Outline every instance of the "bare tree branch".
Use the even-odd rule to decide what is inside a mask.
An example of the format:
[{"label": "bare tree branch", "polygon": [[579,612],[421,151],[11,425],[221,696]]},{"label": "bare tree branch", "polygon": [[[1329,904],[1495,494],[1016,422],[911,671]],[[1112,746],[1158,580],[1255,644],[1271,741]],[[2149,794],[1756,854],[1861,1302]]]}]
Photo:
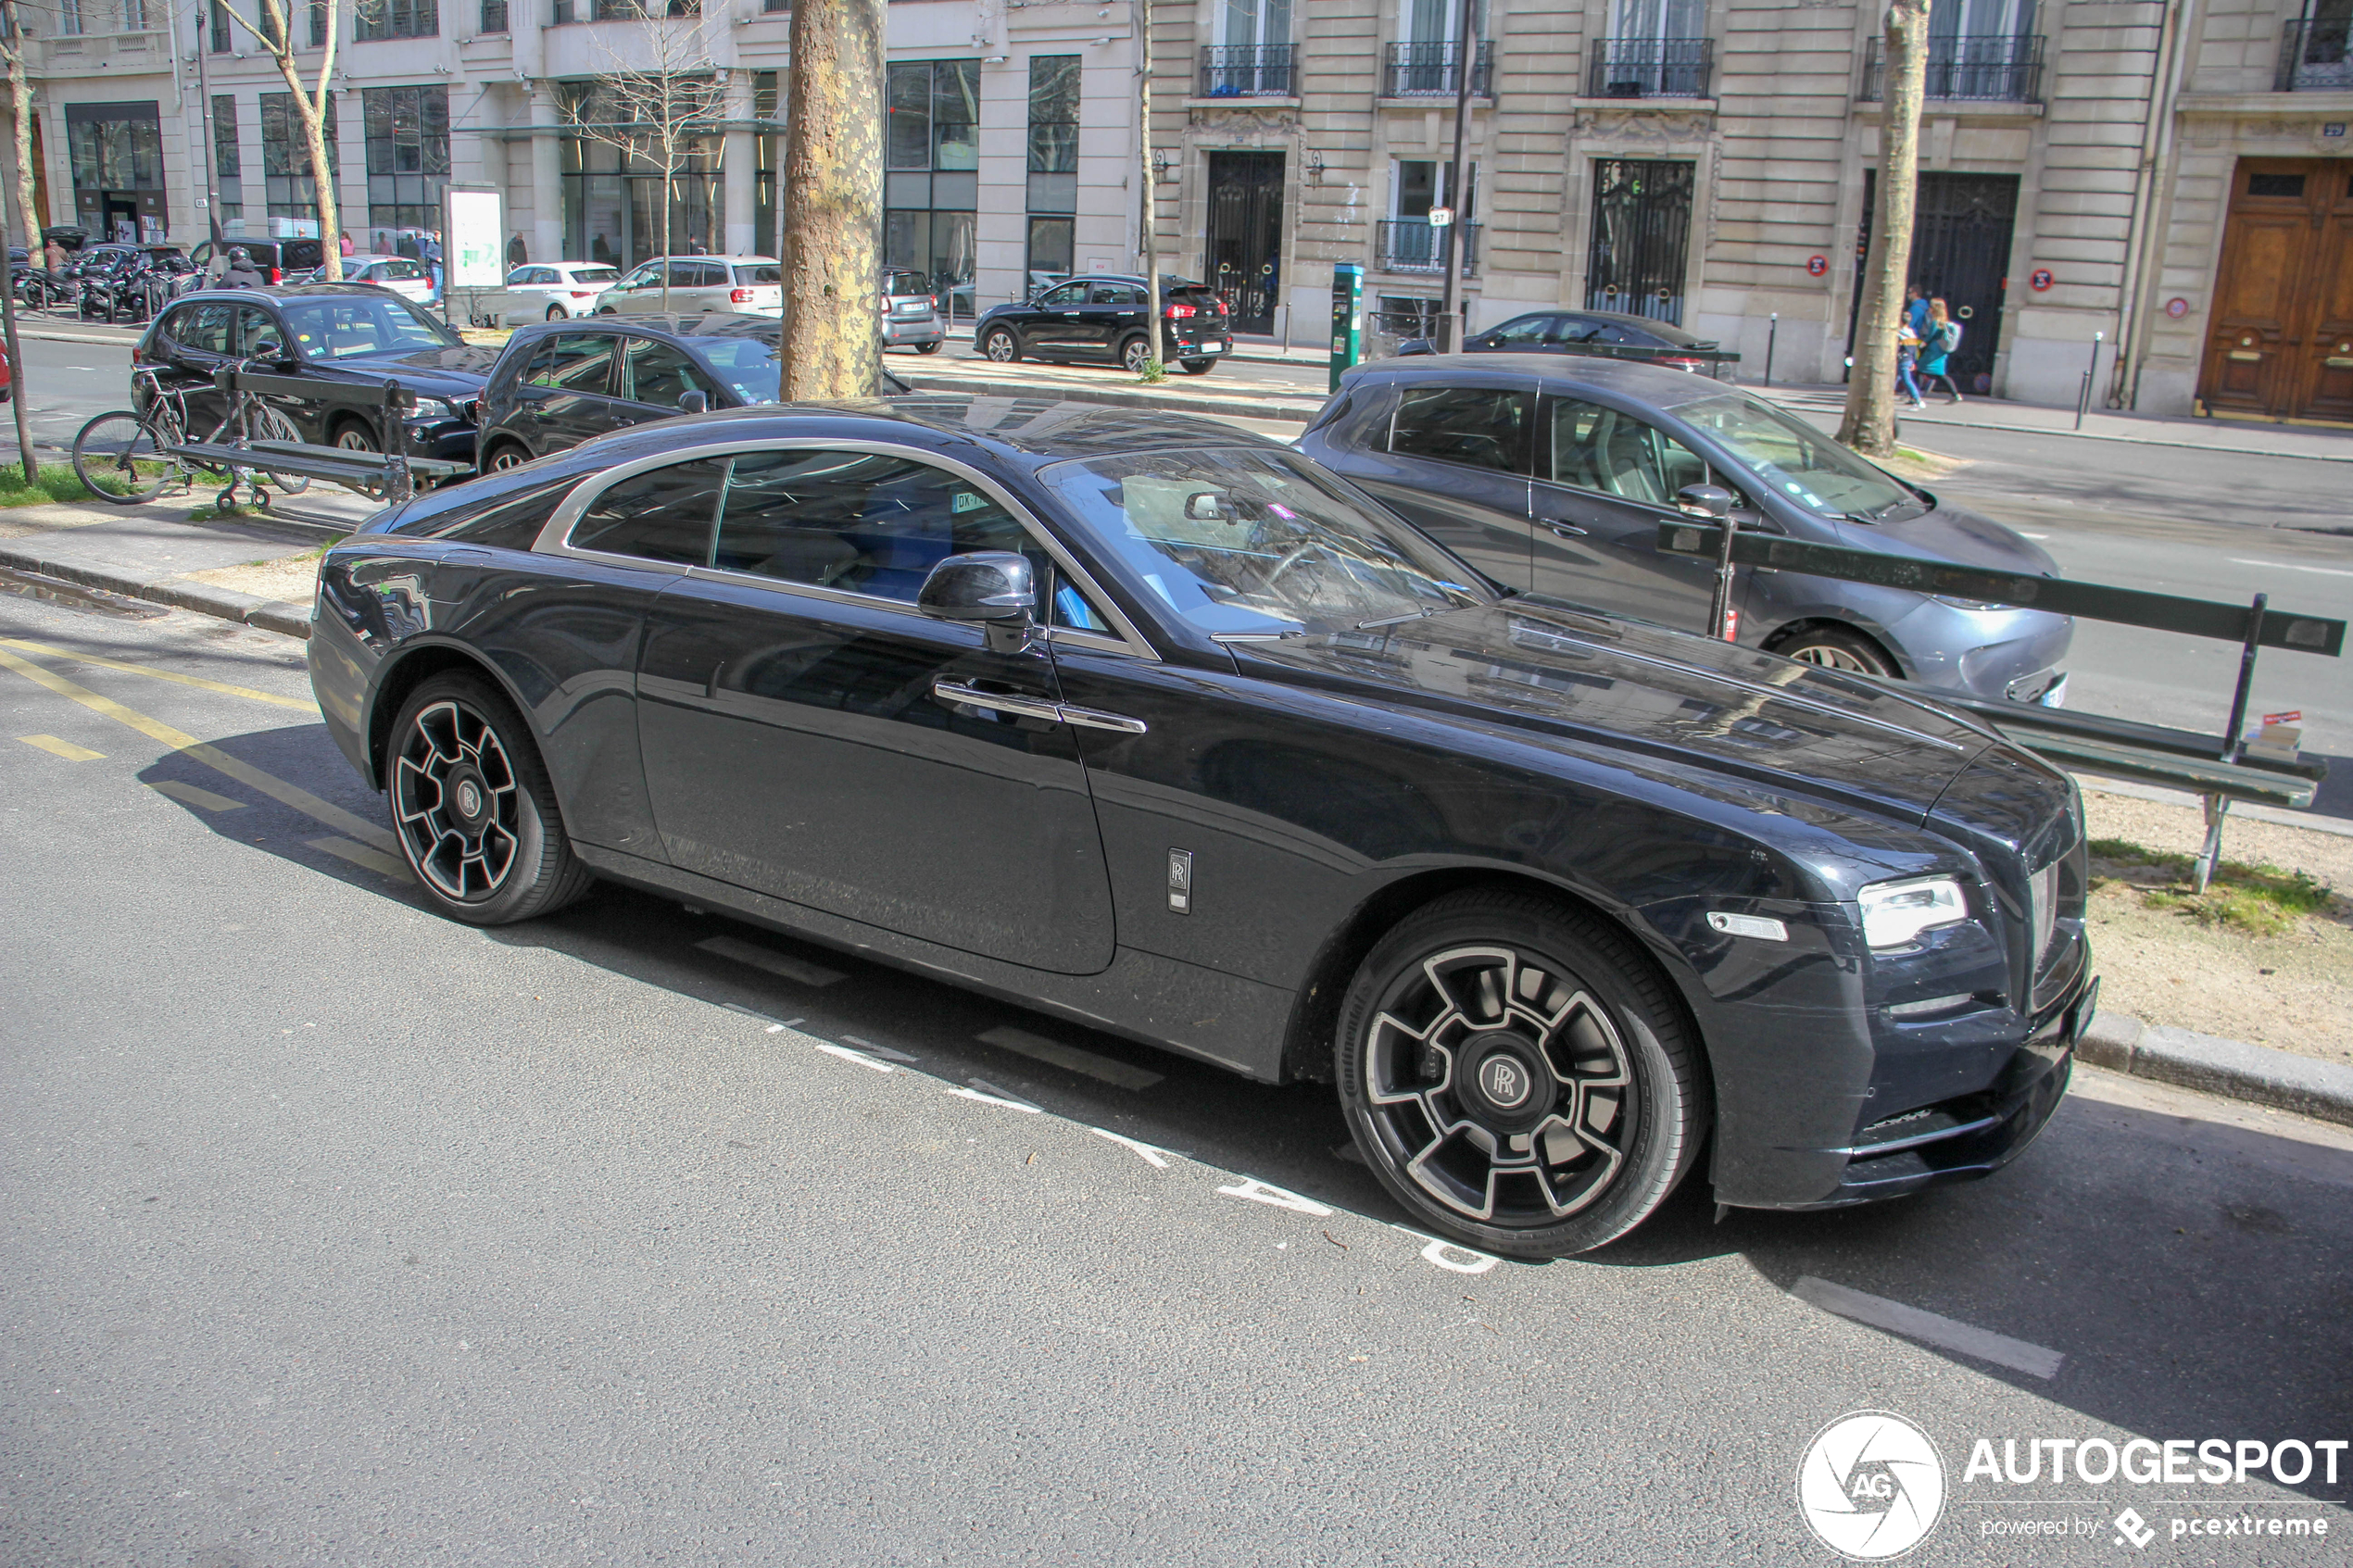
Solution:
[{"label": "bare tree branch", "polygon": [[[662,0],[623,0],[621,12],[643,19],[647,26],[630,35],[640,46],[625,57],[598,40],[610,67],[596,82],[566,102],[564,110],[569,128],[583,140],[615,148],[621,153],[624,174],[639,164],[660,175],[657,256],[667,257],[671,247],[671,207],[675,182],[704,151],[706,141],[719,132],[725,94],[700,14],[665,15]],[[669,310],[670,267],[662,266],[661,308]],[[604,16],[615,14],[610,0]]]},{"label": "bare tree branch", "polygon": [[[318,203],[322,255],[322,277],[330,282],[342,280],[339,215],[333,162],[328,150],[325,130],[330,88],[340,33],[337,0],[319,0],[327,22],[322,55],[318,66],[315,93],[303,85],[292,20],[285,0],[259,0],[259,26],[224,0],[220,8],[272,58],[286,84],[304,131]],[[343,9],[347,13],[365,4],[371,9],[383,0],[344,0]]]}]

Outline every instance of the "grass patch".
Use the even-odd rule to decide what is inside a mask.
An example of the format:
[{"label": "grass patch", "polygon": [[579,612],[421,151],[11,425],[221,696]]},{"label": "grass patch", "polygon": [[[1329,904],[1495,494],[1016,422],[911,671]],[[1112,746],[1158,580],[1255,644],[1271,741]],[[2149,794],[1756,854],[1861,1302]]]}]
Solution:
[{"label": "grass patch", "polygon": [[2331,915],[2335,899],[2331,888],[2305,872],[2288,872],[2271,865],[2223,860],[2204,894],[2195,892],[2191,884],[2195,856],[2152,849],[2123,839],[2094,839],[2086,846],[2093,863],[2095,887],[2119,882],[2137,889],[2145,907],[2180,913],[2203,924],[2265,937],[2286,934],[2306,917]]},{"label": "grass patch", "polygon": [[40,466],[37,483],[27,485],[20,464],[11,464],[0,469],[0,508],[85,501],[94,495],[69,464],[52,463]]}]

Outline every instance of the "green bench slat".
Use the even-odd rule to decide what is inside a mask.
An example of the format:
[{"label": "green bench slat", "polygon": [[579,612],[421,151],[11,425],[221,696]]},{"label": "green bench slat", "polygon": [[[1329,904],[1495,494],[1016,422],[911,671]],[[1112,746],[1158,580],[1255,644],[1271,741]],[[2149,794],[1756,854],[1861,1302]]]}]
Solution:
[{"label": "green bench slat", "polygon": [[[281,452],[300,456],[332,456],[346,462],[359,461],[346,448],[319,446],[311,444],[291,443],[266,439],[257,439],[249,444],[253,450]],[[441,475],[472,471],[471,466],[447,460],[410,457],[406,461],[412,471]]]},{"label": "green bench slat", "polygon": [[2317,784],[2310,780],[2210,760],[2205,762],[2052,733],[2020,734],[2010,736],[2019,744],[2072,770],[2169,786],[2192,792],[2294,808],[2309,807],[2316,796]]},{"label": "green bench slat", "polygon": [[[2046,732],[2106,745],[2171,754],[2203,762],[2215,762],[2225,743],[2222,736],[2062,709],[1965,697],[1939,691],[1938,699],[2005,728],[2035,733]],[[2316,759],[2290,762],[2249,756],[2239,766],[2319,781],[2327,774],[2327,761]]]}]

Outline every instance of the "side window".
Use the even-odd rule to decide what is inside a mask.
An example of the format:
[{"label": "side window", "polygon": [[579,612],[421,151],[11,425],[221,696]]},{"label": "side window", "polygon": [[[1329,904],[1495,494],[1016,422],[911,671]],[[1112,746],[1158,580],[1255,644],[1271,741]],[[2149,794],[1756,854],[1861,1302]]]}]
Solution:
[{"label": "side window", "polygon": [[1491,340],[1498,344],[1528,345],[1547,341],[1547,333],[1558,318],[1541,316],[1534,316],[1508,322],[1491,333]]},{"label": "side window", "polygon": [[239,307],[236,313],[236,351],[248,356],[259,355],[265,358],[280,358],[284,354],[285,334],[276,320],[267,312],[254,307]]},{"label": "side window", "polygon": [[690,390],[699,390],[710,395],[716,392],[711,378],[677,347],[643,338],[629,340],[624,353],[623,397],[638,402],[674,408],[681,395]]},{"label": "side window", "polygon": [[781,282],[780,268],[774,264],[760,264],[735,267],[734,273],[736,283],[745,286],[774,286]]},{"label": "side window", "polygon": [[1602,324],[1586,318],[1568,317],[1561,319],[1560,332],[1554,341],[1570,344],[1575,344],[1597,341],[1597,335],[1602,330]]},{"label": "side window", "polygon": [[1706,462],[1672,438],[1628,414],[1574,399],[1552,399],[1548,422],[1548,474],[1556,483],[1660,506],[1669,505],[1675,494],[1686,485],[1709,482]]},{"label": "side window", "polygon": [[180,307],[169,313],[159,329],[159,336],[165,341],[183,346],[192,346],[196,317],[204,307],[192,305]]},{"label": "side window", "polygon": [[190,315],[183,334],[177,339],[184,347],[196,352],[226,356],[232,352],[231,336],[234,307],[225,303],[208,303],[195,307]]},{"label": "side window", "polygon": [[534,359],[528,385],[577,394],[606,395],[610,393],[611,368],[617,340],[601,333],[564,333],[554,336]]},{"label": "side window", "polygon": [[1416,387],[1405,391],[1392,427],[1390,450],[1397,454],[1428,458],[1513,474],[1526,474],[1532,395],[1528,392],[1496,388]]},{"label": "side window", "polygon": [[700,288],[724,287],[728,285],[727,269],[724,264],[705,263],[691,263],[685,266],[686,286]]},{"label": "side window", "polygon": [[1024,550],[1044,570],[1048,562],[1014,518],[976,487],[929,465],[891,455],[800,450],[742,456],[734,459],[713,565],[724,570],[912,603],[930,568],[950,555],[983,550]]},{"label": "side window", "polygon": [[1144,294],[1141,289],[1127,285],[1111,284],[1098,284],[1091,291],[1091,303],[1101,306],[1131,307],[1144,303]]},{"label": "side window", "polygon": [[1040,305],[1048,308],[1068,308],[1083,305],[1087,299],[1088,286],[1082,283],[1062,285],[1051,291],[1040,299]]},{"label": "side window", "polygon": [[568,539],[571,546],[688,566],[708,565],[718,503],[725,471],[724,462],[704,459],[650,470],[610,486],[594,500],[573,527]]},{"label": "side window", "polygon": [[1051,613],[1047,621],[1051,626],[1114,635],[1113,624],[1087,597],[1083,591],[1057,570],[1053,575],[1054,587],[1051,596]]},{"label": "side window", "polygon": [[573,484],[569,478],[484,510],[447,532],[445,536],[488,546],[528,551]]}]

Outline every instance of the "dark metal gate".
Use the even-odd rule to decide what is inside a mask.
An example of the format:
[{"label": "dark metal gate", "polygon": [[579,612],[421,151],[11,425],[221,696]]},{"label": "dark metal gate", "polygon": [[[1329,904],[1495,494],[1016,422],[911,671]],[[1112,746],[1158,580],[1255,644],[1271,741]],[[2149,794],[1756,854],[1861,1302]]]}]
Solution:
[{"label": "dark metal gate", "polygon": [[1270,334],[1278,296],[1285,156],[1278,152],[1212,152],[1208,160],[1208,212],[1205,265],[1209,282],[1227,298],[1235,331]]},{"label": "dark metal gate", "polygon": [[1596,159],[1594,165],[1593,220],[1588,266],[1586,308],[1625,312],[1680,325],[1682,316],[1696,164],[1680,160]]},{"label": "dark metal gate", "polygon": [[[1945,299],[1950,315],[1964,327],[1961,344],[1947,370],[1957,383],[1973,393],[1989,393],[2007,291],[2007,275],[2020,182],[2018,176],[1926,172],[1919,177],[1909,282],[1919,286],[1925,297]],[[1855,299],[1850,307],[1849,351],[1852,355],[1868,246],[1875,217],[1876,170],[1867,169],[1864,208],[1858,239]]]}]

